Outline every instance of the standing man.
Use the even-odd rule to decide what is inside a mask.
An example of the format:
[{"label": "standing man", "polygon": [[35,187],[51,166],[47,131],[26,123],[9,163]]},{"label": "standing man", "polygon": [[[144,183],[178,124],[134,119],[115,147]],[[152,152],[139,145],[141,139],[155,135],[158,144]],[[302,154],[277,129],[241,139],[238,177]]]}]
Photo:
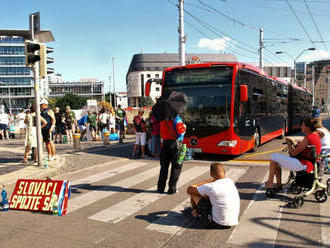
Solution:
[{"label": "standing man", "polygon": [[168,194],[174,194],[178,191],[176,187],[182,168],[182,164],[177,163],[179,150],[181,148],[183,139],[186,129],[185,125],[179,116],[178,116],[172,120],[165,120],[161,121],[160,126],[160,135],[163,141],[163,144],[160,157],[160,172],[157,186],[157,190],[160,194],[164,192],[168,175],[168,170],[171,162],[171,172],[170,176]]},{"label": "standing man", "polygon": [[123,138],[125,129],[124,122],[124,118],[126,117],[126,113],[124,109],[121,108],[121,105],[118,105],[116,110],[115,112],[116,118],[116,122],[117,130],[119,130],[119,143],[121,143],[123,142]]},{"label": "standing man", "polygon": [[6,139],[9,140],[8,128],[9,126],[9,115],[0,109],[0,131],[2,138],[2,139]]},{"label": "standing man", "polygon": [[[57,143],[57,142],[61,144],[62,142],[62,136],[64,128],[63,117],[62,112],[61,114],[60,109],[61,108],[57,107],[55,109],[55,118],[56,122],[55,131],[55,143]],[[59,137],[59,141],[57,141],[58,139],[58,135]]]},{"label": "standing man", "polygon": [[89,124],[89,128],[91,133],[92,139],[93,140],[95,141],[96,139],[96,133],[97,127],[96,114],[91,111],[88,111],[88,114],[87,121]]},{"label": "standing man", "polygon": [[41,107],[41,116],[45,119],[47,123],[42,129],[42,137],[44,142],[45,142],[48,155],[48,160],[51,161],[55,160],[55,146],[53,142],[53,133],[55,126],[56,122],[54,112],[50,109],[48,107],[48,102],[46,99],[42,99],[40,103]]}]

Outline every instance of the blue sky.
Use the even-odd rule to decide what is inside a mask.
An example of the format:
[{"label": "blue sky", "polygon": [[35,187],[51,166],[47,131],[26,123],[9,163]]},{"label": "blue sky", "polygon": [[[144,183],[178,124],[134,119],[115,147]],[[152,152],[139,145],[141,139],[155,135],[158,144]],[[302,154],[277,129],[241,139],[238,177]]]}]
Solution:
[{"label": "blue sky", "polygon": [[[2,0],[1,9],[1,24],[0,29],[28,29],[28,17],[30,13],[41,11],[41,28],[51,30],[55,38],[55,42],[48,44],[56,49],[52,55],[55,59],[54,67],[56,73],[62,74],[65,80],[77,80],[88,77],[95,77],[106,82],[106,92],[109,88],[108,83],[109,74],[112,76],[112,57],[115,56],[115,78],[117,91],[126,91],[125,78],[132,56],[137,53],[176,53],[178,49],[178,9],[171,3],[177,3],[177,0],[58,0],[54,1],[46,0],[14,0],[6,1]],[[330,15],[328,11],[330,7],[330,0],[290,0],[288,5],[287,0],[185,0],[185,21],[185,32],[187,36],[186,53],[206,53],[229,52],[234,53],[240,61],[258,62],[258,56],[259,28],[263,28],[267,51],[265,55],[265,62],[287,62],[292,64],[292,59],[285,54],[274,56],[275,51],[284,51],[295,57],[304,49],[315,46],[319,51],[304,53],[298,60],[310,60],[329,57],[330,43],[321,43],[321,36],[324,41],[330,41]],[[313,18],[317,26],[318,30],[314,27]],[[298,16],[302,26],[297,19],[294,14]],[[308,35],[314,43],[309,40]],[[290,8],[290,4],[294,12]]]}]

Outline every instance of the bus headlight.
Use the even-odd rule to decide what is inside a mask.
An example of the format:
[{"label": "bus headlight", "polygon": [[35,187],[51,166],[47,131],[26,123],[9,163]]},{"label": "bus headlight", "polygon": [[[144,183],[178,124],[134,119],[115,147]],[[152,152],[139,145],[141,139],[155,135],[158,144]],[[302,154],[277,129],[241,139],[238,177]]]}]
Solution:
[{"label": "bus headlight", "polygon": [[235,147],[237,144],[237,140],[233,140],[229,141],[221,141],[221,142],[216,145],[218,146],[233,147]]}]

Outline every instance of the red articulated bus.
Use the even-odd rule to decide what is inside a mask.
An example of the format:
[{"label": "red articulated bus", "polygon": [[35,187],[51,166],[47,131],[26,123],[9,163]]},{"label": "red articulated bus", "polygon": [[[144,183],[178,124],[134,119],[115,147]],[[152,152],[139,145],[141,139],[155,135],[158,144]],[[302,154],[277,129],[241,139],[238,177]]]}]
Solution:
[{"label": "red articulated bus", "polygon": [[[285,81],[267,75],[258,68],[244,63],[234,62],[230,63],[211,63],[195,64],[179,67],[168,68],[164,70],[162,84],[162,95],[166,97],[172,90],[183,92],[187,95],[188,101],[187,112],[181,116],[187,126],[184,142],[187,146],[196,152],[232,155],[238,155],[250,150],[254,150],[262,144],[277,137],[284,137],[285,133],[299,128],[303,117],[310,115],[312,107],[312,96],[307,90],[290,84]],[[150,89],[150,84],[145,87]]]}]

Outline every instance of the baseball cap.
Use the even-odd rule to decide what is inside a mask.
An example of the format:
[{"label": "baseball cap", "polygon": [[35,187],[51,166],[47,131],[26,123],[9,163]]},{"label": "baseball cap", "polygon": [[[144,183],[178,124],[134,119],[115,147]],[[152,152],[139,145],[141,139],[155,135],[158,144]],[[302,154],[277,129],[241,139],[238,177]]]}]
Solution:
[{"label": "baseball cap", "polygon": [[42,104],[44,104],[48,105],[48,101],[46,99],[42,99],[40,102],[40,106]]}]

